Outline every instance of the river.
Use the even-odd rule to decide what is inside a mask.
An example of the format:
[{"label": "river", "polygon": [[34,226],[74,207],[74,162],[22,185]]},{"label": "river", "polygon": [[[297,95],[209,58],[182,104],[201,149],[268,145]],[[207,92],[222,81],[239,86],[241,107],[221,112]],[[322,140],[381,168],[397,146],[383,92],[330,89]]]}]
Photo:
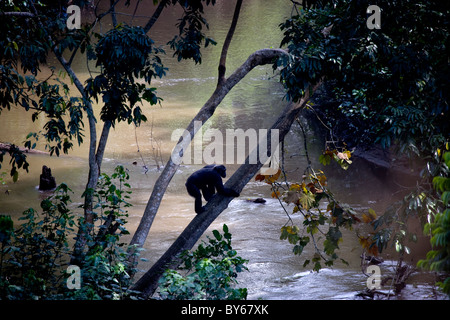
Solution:
[{"label": "river", "polygon": [[[302,267],[304,260],[311,255],[312,248],[305,249],[302,256],[293,256],[291,244],[280,240],[280,229],[288,220],[277,201],[271,198],[269,186],[253,179],[213,224],[208,232],[227,224],[233,236],[233,246],[241,257],[249,260],[249,271],[238,275],[239,286],[248,288],[250,299],[354,299],[356,294],[366,287],[366,278],[361,271],[360,262],[361,248],[353,231],[344,233],[344,241],[340,246],[339,253],[350,265],[339,264],[316,273]],[[207,32],[218,42],[218,46],[203,50],[202,65],[196,65],[191,61],[176,62],[167,46],[163,62],[169,69],[167,76],[153,83],[164,100],[160,106],[143,105],[148,121],[137,128],[120,123],[110,133],[102,169],[110,174],[115,166],[121,164],[129,170],[133,190],[127,228],[133,235],[159,173],[153,152],[160,149],[165,163],[175,143],[170,138],[174,129],[184,129],[215,89],[218,63],[222,44],[232,17],[234,1],[219,1],[214,9],[206,8],[210,28]],[[205,126],[209,128],[228,129],[268,128],[286,103],[283,90],[270,66],[257,67],[231,91]],[[71,151],[69,155],[50,157],[46,155],[29,155],[30,173],[22,173],[18,182],[14,184],[9,179],[7,186],[0,186],[0,191],[8,189],[10,193],[0,192],[0,214],[9,214],[16,218],[28,207],[40,208],[38,203],[50,193],[39,191],[37,187],[42,165],[49,166],[58,183],[66,182],[74,192],[72,199],[74,210],[81,202],[81,194],[85,186],[88,170],[88,142]],[[228,74],[242,63],[254,50],[279,46],[282,34],[277,25],[291,14],[291,1],[250,0],[244,2],[238,26],[229,51],[227,66]],[[380,176],[368,163],[356,158],[349,170],[345,172],[334,166],[322,168],[329,178],[329,186],[339,200],[351,206],[360,214],[370,207],[380,213],[393,200],[398,189],[393,181],[398,181],[394,175]],[[143,256],[149,261],[140,263],[139,268],[145,271],[167,249],[194,216],[193,199],[187,195],[184,185],[185,179],[201,165],[182,165],[170,183],[146,242]],[[0,141],[20,144],[30,131],[39,131],[43,123],[42,117],[33,123],[30,115],[19,109],[1,113],[0,121]],[[286,142],[286,167],[291,174],[290,179],[299,181],[306,165],[302,136],[295,125]],[[399,299],[434,299],[434,274],[419,272],[412,276]],[[165,44],[176,31],[174,24],[181,15],[179,10],[167,9],[163,13],[164,17],[157,22],[149,35],[156,43]],[[324,142],[310,126],[308,130],[308,149],[313,162],[317,164]],[[83,82],[88,76],[85,56],[77,55],[73,67]],[[154,6],[141,5],[134,23],[145,22],[152,12]],[[119,20],[128,21],[135,7],[117,9],[129,15],[118,15]],[[395,257],[385,256],[387,261],[382,267],[383,272],[392,270]],[[262,205],[245,200],[263,197],[268,201]],[[229,177],[238,166],[227,164]],[[100,27],[106,31],[111,25],[104,22]],[[300,216],[293,216],[295,222],[301,226]],[[48,63],[61,68],[54,59]],[[8,168],[6,160],[2,168]],[[37,148],[43,149],[41,141]]]}]

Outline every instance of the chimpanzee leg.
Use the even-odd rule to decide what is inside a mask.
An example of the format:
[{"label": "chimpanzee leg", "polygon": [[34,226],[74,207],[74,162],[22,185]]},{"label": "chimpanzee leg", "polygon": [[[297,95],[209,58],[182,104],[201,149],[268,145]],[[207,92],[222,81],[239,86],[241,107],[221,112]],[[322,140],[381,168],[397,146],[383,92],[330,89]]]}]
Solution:
[{"label": "chimpanzee leg", "polygon": [[202,188],[203,197],[204,197],[206,201],[210,201],[213,196],[215,193],[215,188],[213,184],[209,185],[207,185],[206,188]]},{"label": "chimpanzee leg", "polygon": [[195,198],[195,212],[198,214],[203,212],[204,210],[202,206],[202,200],[200,191],[196,185],[191,183],[186,183],[186,187],[189,194],[190,195]]}]

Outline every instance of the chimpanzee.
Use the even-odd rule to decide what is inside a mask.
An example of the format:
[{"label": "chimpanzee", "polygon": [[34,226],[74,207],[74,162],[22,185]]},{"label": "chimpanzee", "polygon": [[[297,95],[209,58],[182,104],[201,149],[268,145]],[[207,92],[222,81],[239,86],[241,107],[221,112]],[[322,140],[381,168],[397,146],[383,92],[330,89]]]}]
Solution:
[{"label": "chimpanzee", "polygon": [[222,165],[208,165],[193,173],[187,180],[185,185],[190,196],[195,197],[195,211],[198,215],[206,210],[202,206],[202,193],[207,203],[212,198],[216,191],[220,194],[227,196],[238,197],[239,193],[223,186],[222,179],[226,177],[226,167]]}]

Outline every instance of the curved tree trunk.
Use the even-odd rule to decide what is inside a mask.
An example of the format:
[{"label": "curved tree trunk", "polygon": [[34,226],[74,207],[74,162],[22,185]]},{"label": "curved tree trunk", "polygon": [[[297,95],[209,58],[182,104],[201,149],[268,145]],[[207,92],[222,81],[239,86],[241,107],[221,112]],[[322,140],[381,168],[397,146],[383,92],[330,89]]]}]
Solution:
[{"label": "curved tree trunk", "polygon": [[[231,41],[238,21],[242,3],[242,0],[237,0],[232,22],[223,45],[218,70],[218,80],[216,89],[209,99],[204,105],[193,119],[186,129],[189,133],[191,139],[184,139],[181,137],[171,156],[155,184],[145,209],[139,225],[130,243],[129,258],[130,264],[134,264],[135,255],[133,254],[138,247],[142,247],[147,237],[165,192],[172,178],[180,165],[171,160],[183,157],[183,150],[187,149],[190,143],[199,129],[194,123],[201,120],[202,125],[214,114],[215,110],[232,88],[250,72],[254,68],[259,65],[263,65],[272,63],[281,56],[287,54],[286,50],[278,49],[265,49],[259,50],[250,55],[246,61],[227,78],[225,77],[226,71],[226,59],[229,46]],[[231,198],[229,198],[227,203],[223,202],[222,209],[218,208],[214,210],[218,215],[208,215],[212,220],[206,220],[201,226],[197,226],[207,215],[197,216],[193,221],[193,225],[184,232],[180,237],[153,268],[147,272],[145,276],[136,283],[136,289],[144,291],[144,295],[149,296],[154,292],[158,280],[166,263],[179,253],[187,248],[191,248],[210,224],[226,207]],[[253,173],[247,181],[255,174]],[[241,190],[245,184],[238,189]]]},{"label": "curved tree trunk", "polygon": [[[205,212],[196,216],[171,246],[155,264],[137,281],[133,287],[134,290],[141,291],[144,298],[150,297],[155,291],[158,285],[158,281],[165,269],[178,267],[182,261],[178,257],[183,251],[191,249],[210,225],[227,207],[229,203],[233,198],[217,194],[205,206]],[[270,143],[271,130],[279,130],[279,142],[281,142],[289,131],[293,123],[309,99],[310,95],[309,89],[302,100],[296,104],[292,103],[288,104],[274,124],[268,132],[268,137],[267,154],[272,153],[272,147]],[[260,169],[264,163],[249,164],[249,156],[246,160],[224,185],[240,193],[244,187]],[[258,147],[251,152],[258,152],[259,148],[259,143]],[[317,86],[311,90],[317,89]]]},{"label": "curved tree trunk", "polygon": [[280,49],[262,49],[251,54],[247,60],[227,79],[222,81],[218,86],[210,98],[193,119],[186,129],[190,134],[191,140],[181,138],[177,145],[181,151],[179,155],[173,153],[156,182],[151,195],[144,212],[139,225],[129,245],[134,246],[142,247],[146,239],[161,202],[163,196],[171,180],[179,166],[172,161],[172,158],[181,157],[182,151],[187,149],[194,136],[199,128],[194,126],[194,122],[199,121],[203,124],[213,115],[217,107],[232,88],[254,68],[259,65],[263,65],[271,63],[277,58],[288,53],[284,50]]}]

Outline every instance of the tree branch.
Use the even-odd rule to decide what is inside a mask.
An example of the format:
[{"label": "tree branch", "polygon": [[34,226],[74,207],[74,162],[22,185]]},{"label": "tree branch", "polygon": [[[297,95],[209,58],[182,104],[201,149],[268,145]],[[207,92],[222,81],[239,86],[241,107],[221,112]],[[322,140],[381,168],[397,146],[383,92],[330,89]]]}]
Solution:
[{"label": "tree branch", "polygon": [[111,126],[112,126],[112,122],[110,120],[106,120],[104,123],[102,131],[98,145],[96,155],[96,163],[98,167],[100,173],[100,170],[103,158],[104,152],[105,151],[108,138]]},{"label": "tree branch", "polygon": [[[100,1],[98,1],[96,6],[95,7],[94,11],[96,18],[94,21],[86,31],[86,39],[88,36],[88,34],[100,20],[111,12],[112,16],[113,26],[116,27],[117,23],[115,8],[115,5],[121,0],[117,0],[113,3],[114,2],[110,1],[110,8],[105,12],[99,15],[97,15],[97,9]],[[69,60],[69,65],[72,65],[73,60],[80,46],[84,40],[83,38],[83,40],[79,42],[75,48],[73,49],[72,54]]]},{"label": "tree branch", "polygon": [[[99,168],[96,163],[96,146],[97,142],[96,131],[96,120],[94,116],[93,107],[85,91],[83,86],[69,64],[59,51],[51,37],[51,35],[47,35],[47,40],[53,52],[60,63],[69,75],[82,97],[85,104],[88,115],[89,131],[90,135],[89,158],[89,174],[86,189],[94,189],[97,184],[99,173]],[[77,260],[83,249],[86,240],[84,235],[88,233],[92,222],[92,194],[88,191],[85,196],[85,206],[84,210],[85,219],[88,224],[86,230],[82,228],[79,229],[76,243],[74,247],[74,254],[71,263],[73,264],[77,264],[78,260]],[[38,22],[41,28],[45,29],[42,22],[40,20],[33,1],[29,1],[31,9],[38,18]]]},{"label": "tree branch", "polygon": [[111,15],[113,26],[115,29],[117,25],[117,20],[115,10],[115,5],[116,5],[118,1],[115,3],[114,4],[114,0],[110,0],[110,7]]},{"label": "tree branch", "polygon": [[28,12],[0,12],[0,16],[11,16],[28,17],[36,17],[36,15],[32,13]]},{"label": "tree branch", "polygon": [[157,8],[148,22],[145,26],[144,28],[144,32],[147,33],[148,33],[151,28],[152,28],[154,24],[158,19],[161,13],[169,1],[167,0],[162,0],[159,4]]},{"label": "tree branch", "polygon": [[232,38],[234,34],[239,17],[241,7],[242,3],[242,0],[238,0],[236,3],[235,9],[231,25],[228,32],[222,48],[222,50],[219,63],[218,72],[218,86],[225,82],[226,64],[226,60],[228,51]]},{"label": "tree branch", "polygon": [[[218,86],[212,95],[193,119],[186,129],[190,134],[192,140],[198,129],[194,124],[197,121],[204,123],[213,115],[217,107],[232,88],[256,66],[270,63],[282,55],[288,54],[283,49],[262,49],[253,53],[249,57],[222,85]],[[182,156],[184,150],[188,148],[190,141],[187,139],[180,138],[177,145],[181,150],[179,154],[175,154],[175,150],[156,182],[149,200],[145,209],[139,225],[130,243],[131,246],[137,245],[138,247],[142,247],[147,237],[152,224],[160,205],[163,195],[176,171],[179,166],[172,161],[172,157]]]},{"label": "tree branch", "polygon": [[[133,290],[141,291],[145,299],[152,296],[157,288],[158,281],[165,269],[169,268],[176,269],[181,263],[179,256],[183,251],[192,249],[201,236],[216,218],[226,209],[233,198],[217,194],[205,205],[205,212],[196,216],[159,260],[134,284]],[[279,141],[283,141],[285,136],[290,130],[293,123],[310,98],[310,90],[307,90],[304,97],[297,104],[291,103],[282,111],[279,117],[268,131],[266,142],[268,141],[267,152],[272,154],[271,137],[271,130],[279,130]],[[240,192],[259,170],[264,163],[250,164],[248,156],[246,161],[230,178],[226,183],[225,186],[234,190]],[[318,88],[317,84],[311,91],[313,92]],[[258,152],[259,145],[252,152]]]}]

